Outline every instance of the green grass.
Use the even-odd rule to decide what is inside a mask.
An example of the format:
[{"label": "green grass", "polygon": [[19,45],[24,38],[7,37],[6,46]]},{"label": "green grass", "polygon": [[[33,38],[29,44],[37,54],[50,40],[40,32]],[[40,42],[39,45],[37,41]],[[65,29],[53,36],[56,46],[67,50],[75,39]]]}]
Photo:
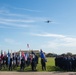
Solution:
[{"label": "green grass", "polygon": [[[49,68],[51,72],[52,68],[52,67],[56,66],[55,65],[55,63],[54,58],[47,57],[49,58],[47,58],[46,67],[46,71],[49,71]],[[37,66],[37,71],[42,71],[41,67],[41,63],[39,58],[39,62]],[[51,67],[51,68],[50,68],[50,67]]]},{"label": "green grass", "polygon": [[[55,67],[55,63],[54,58],[50,57],[47,58],[46,67],[46,71],[48,72],[55,71],[59,71],[61,70],[57,67]],[[39,61],[37,66],[37,70],[35,70],[39,72],[42,71],[41,66],[41,62],[40,61],[41,59],[39,57]],[[31,68],[31,66],[28,66],[27,68],[26,66],[24,70],[25,72],[32,71]],[[20,67],[16,67],[13,71],[20,71]],[[4,69],[3,67],[1,71],[8,71],[8,69],[6,68]]]}]

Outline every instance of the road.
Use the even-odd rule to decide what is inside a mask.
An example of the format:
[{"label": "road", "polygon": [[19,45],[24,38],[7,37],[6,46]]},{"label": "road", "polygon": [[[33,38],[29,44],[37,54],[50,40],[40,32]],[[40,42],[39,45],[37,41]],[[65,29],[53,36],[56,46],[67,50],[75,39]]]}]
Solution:
[{"label": "road", "polygon": [[76,75],[76,72],[10,72],[0,71],[0,75]]}]

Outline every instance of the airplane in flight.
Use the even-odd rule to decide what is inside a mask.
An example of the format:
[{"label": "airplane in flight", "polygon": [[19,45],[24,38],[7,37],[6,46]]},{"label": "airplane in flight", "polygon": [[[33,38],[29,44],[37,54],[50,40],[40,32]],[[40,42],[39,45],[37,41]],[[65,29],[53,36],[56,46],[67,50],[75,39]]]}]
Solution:
[{"label": "airplane in flight", "polygon": [[46,23],[49,23],[53,21],[47,20]]}]

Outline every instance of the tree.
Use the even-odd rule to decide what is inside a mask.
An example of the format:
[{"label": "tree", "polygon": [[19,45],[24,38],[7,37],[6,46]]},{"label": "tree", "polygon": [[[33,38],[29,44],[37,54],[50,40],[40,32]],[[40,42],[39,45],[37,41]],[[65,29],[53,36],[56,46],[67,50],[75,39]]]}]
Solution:
[{"label": "tree", "polygon": [[69,52],[65,55],[72,56],[72,54],[73,53]]},{"label": "tree", "polygon": [[45,55],[47,56],[45,57],[56,57],[58,55],[53,53],[49,53]]}]

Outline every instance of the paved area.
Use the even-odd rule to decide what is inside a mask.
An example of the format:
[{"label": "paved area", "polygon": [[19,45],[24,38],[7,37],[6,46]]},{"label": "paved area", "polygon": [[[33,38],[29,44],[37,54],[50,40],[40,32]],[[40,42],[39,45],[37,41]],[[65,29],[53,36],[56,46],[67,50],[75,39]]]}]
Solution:
[{"label": "paved area", "polygon": [[0,71],[0,75],[76,75],[76,72],[5,72],[1,71],[3,72]]}]

